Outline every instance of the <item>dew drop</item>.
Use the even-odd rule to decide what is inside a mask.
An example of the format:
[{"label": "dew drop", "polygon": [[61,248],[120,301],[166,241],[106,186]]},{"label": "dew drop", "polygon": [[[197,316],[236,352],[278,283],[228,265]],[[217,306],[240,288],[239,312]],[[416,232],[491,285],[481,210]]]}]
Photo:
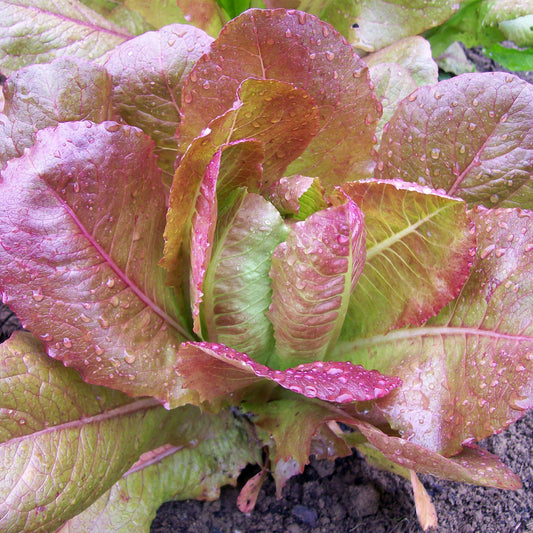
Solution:
[{"label": "dew drop", "polygon": [[525,252],[531,252],[533,249],[533,243],[530,243],[526,244],[525,249],[524,247]]},{"label": "dew drop", "polygon": [[210,88],[210,84],[209,81],[206,80],[202,85],[203,89],[207,90],[208,89]]},{"label": "dew drop", "polygon": [[335,54],[333,52],[329,51],[327,51],[326,54],[326,58],[328,61],[332,61],[335,57]]},{"label": "dew drop", "polygon": [[291,38],[292,36],[292,31],[289,29],[287,29],[285,33],[286,38]]},{"label": "dew drop", "polygon": [[110,300],[110,302],[113,307],[117,307],[119,304],[119,298],[117,296],[113,296]]},{"label": "dew drop", "polygon": [[104,328],[104,329],[109,327],[109,321],[103,317],[101,315],[99,318],[98,316],[98,321],[102,328]]},{"label": "dew drop", "polygon": [[408,100],[411,102],[413,102],[417,99],[417,95],[413,93],[408,96]]},{"label": "dew drop", "polygon": [[184,96],[184,102],[190,104],[192,101],[192,94],[188,92]]},{"label": "dew drop", "polygon": [[298,14],[298,19],[299,23],[303,25],[304,24],[306,23],[306,13],[301,11],[299,11]]},{"label": "dew drop", "polygon": [[502,248],[497,248],[495,252],[496,257],[500,258],[506,253],[506,249]]},{"label": "dew drop", "polygon": [[433,148],[430,153],[431,158],[435,160],[439,159],[440,155],[440,149],[436,148]]},{"label": "dew drop", "polygon": [[[95,352],[98,356],[103,354],[104,352],[104,351],[100,346],[96,345],[95,344],[94,350]],[[97,359],[98,361],[98,358]]]},{"label": "dew drop", "polygon": [[476,128],[478,126],[474,123],[470,123],[468,127],[469,130],[473,132]]},{"label": "dew drop", "polygon": [[44,296],[41,291],[40,289],[37,290],[32,292],[32,296],[33,300],[37,302],[41,302],[44,298]]},{"label": "dew drop", "polygon": [[461,146],[459,150],[460,153],[463,154],[465,153],[466,149],[465,145],[461,145]]},{"label": "dew drop", "polygon": [[198,80],[196,72],[194,70],[190,73],[189,78],[189,80],[194,83],[196,83]]},{"label": "dew drop", "polygon": [[70,348],[72,347],[72,343],[70,339],[66,337],[63,340],[63,344],[65,348]]},{"label": "dew drop", "polygon": [[106,282],[106,286],[109,288],[113,288],[115,284],[115,280],[113,278],[109,277]]},{"label": "dew drop", "polygon": [[26,420],[23,418],[22,418],[18,420],[18,422],[20,425],[24,425],[26,424]]},{"label": "dew drop", "polygon": [[107,124],[105,127],[106,130],[111,133],[118,131],[120,129],[120,125],[116,123],[110,123],[112,124]]},{"label": "dew drop", "polygon": [[136,359],[135,355],[125,352],[124,360],[127,364],[131,364],[130,365],[134,363]]},{"label": "dew drop", "polygon": [[496,204],[499,200],[499,196],[496,194],[494,194],[489,197],[491,203]]},{"label": "dew drop", "polygon": [[73,189],[75,193],[79,193],[80,189],[80,186],[78,182],[74,182],[73,185]]}]

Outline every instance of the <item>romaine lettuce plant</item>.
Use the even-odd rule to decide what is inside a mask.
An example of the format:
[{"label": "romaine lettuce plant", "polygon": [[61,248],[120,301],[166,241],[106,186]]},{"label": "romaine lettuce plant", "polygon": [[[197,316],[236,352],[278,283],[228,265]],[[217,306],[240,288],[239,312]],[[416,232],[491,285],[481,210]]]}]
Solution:
[{"label": "romaine lettuce plant", "polygon": [[533,198],[533,87],[510,74],[469,74],[439,83],[427,42],[416,36],[361,59],[340,32],[303,11],[255,9],[227,23],[215,40],[194,26],[175,24],[135,37],[101,25],[103,52],[94,60],[49,51],[39,64],[21,66],[11,50],[4,55],[4,108],[0,118],[0,284],[3,302],[15,311],[29,332],[18,332],[0,346],[2,507],[1,530],[122,531],[147,530],[156,508],[169,498],[212,498],[249,463],[259,463],[262,471],[244,487],[238,505],[250,511],[267,472],[274,476],[280,498],[286,479],[302,471],[311,456],[334,459],[357,449],[371,462],[412,479],[418,504],[428,499],[415,473],[509,489],[520,488],[520,479],[476,442],[511,425],[533,402]]}]

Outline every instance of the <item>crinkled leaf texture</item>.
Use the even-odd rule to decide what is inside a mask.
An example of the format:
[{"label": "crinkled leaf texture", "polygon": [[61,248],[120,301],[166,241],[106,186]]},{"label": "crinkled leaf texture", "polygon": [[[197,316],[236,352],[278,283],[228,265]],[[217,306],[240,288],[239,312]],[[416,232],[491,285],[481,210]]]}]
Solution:
[{"label": "crinkled leaf texture", "polygon": [[428,188],[398,180],[365,180],[343,184],[339,189],[343,199],[346,195],[357,204],[365,215],[367,258],[362,274],[351,296],[341,336],[345,339],[354,339],[409,325],[422,325],[426,320],[435,315],[458,294],[469,274],[476,247],[474,227],[467,215],[465,203]]},{"label": "crinkled leaf texture", "polygon": [[282,368],[287,368],[299,363],[323,360],[334,345],[340,333],[352,291],[364,267],[366,254],[365,243],[365,233],[362,213],[354,202],[348,199],[345,203],[316,212],[303,221],[295,223],[291,228],[287,239],[274,250],[270,275],[272,279],[272,301],[267,314],[274,328],[276,354],[280,359]]},{"label": "crinkled leaf texture", "polygon": [[316,398],[331,402],[345,403],[357,401],[364,401],[382,397],[400,385],[400,380],[394,377],[382,375],[378,372],[365,370],[363,367],[341,362],[326,362],[319,361],[304,364],[285,370],[273,370],[252,360],[245,354],[236,351],[223,345],[203,342],[189,342],[181,345],[178,357],[178,367],[186,386],[198,392],[201,400],[211,401],[236,392],[264,379],[272,381],[287,389],[310,398]]},{"label": "crinkled leaf texture", "polygon": [[[41,342],[27,332],[15,332],[9,340],[0,345],[0,461],[3,474],[0,490],[3,511],[0,520],[1,531],[52,531],[98,499],[138,460],[141,454],[168,443],[179,447],[210,437],[230,428],[230,419],[201,414],[198,408],[189,406],[169,412],[154,399],[133,399],[117,391],[84,383],[75,371],[46,356]],[[240,459],[250,457],[244,450]]]},{"label": "crinkled leaf texture", "polygon": [[533,208],[533,128],[533,86],[511,74],[495,72],[480,74],[465,74],[429,87],[421,87],[401,103],[383,135],[375,177],[380,178],[395,178],[427,184],[436,189],[444,189],[449,195],[461,197],[470,205]]},{"label": "crinkled leaf texture", "polygon": [[71,58],[59,58],[48,64],[32,65],[21,69],[9,77],[3,87],[5,98],[4,112],[5,117],[0,116],[0,168],[3,168],[9,159],[22,155],[24,149],[32,146],[36,131],[63,122],[82,120],[90,120],[94,122],[103,122],[111,117],[111,81],[104,68],[84,60]]},{"label": "crinkled leaf texture", "polygon": [[50,355],[79,370],[86,381],[119,389],[133,396],[153,395],[169,406],[176,406],[184,395],[174,370],[175,357],[180,343],[188,337],[181,322],[173,291],[164,285],[164,272],[157,263],[162,254],[165,213],[165,194],[153,152],[153,143],[138,129],[109,122],[97,125],[87,121],[66,123],[38,132],[35,145],[23,156],[10,162],[2,174],[0,185],[0,283],[5,301],[20,318],[24,325],[43,340]]},{"label": "crinkled leaf texture", "polygon": [[[330,186],[351,175],[355,177],[368,175],[373,165],[371,154],[374,130],[382,109],[374,95],[366,66],[343,37],[329,25],[306,13],[281,10],[250,10],[228,23],[213,43],[209,52],[197,62],[184,84],[183,91],[182,121],[179,131],[182,152],[212,119],[220,115],[232,106],[239,83],[248,78],[280,80],[304,89],[316,103],[320,112],[320,130],[303,155],[290,166],[289,172],[321,177],[325,186]],[[291,154],[289,147],[279,149],[293,156],[292,161],[301,154]]]},{"label": "crinkled leaf texture", "polygon": [[57,0],[52,3],[45,0],[0,0],[0,70],[5,74],[10,74],[21,67],[36,63],[46,63],[57,57],[70,56],[89,59],[99,58],[106,52],[132,37],[129,32],[114,24],[76,0]]},{"label": "crinkled leaf texture", "polygon": [[198,499],[203,500],[213,500],[219,497],[221,486],[227,484],[235,485],[240,472],[247,464],[260,462],[259,449],[253,447],[249,441],[244,425],[234,421],[230,428],[226,421],[228,417],[222,417],[220,412],[217,418],[209,417],[213,425],[208,439],[204,440],[195,448],[187,448],[167,445],[146,454],[108,491],[86,510],[66,523],[57,533],[100,533],[106,531],[117,533],[149,532],[151,523],[160,505],[170,500]]},{"label": "crinkled leaf texture", "polygon": [[332,358],[336,360],[343,359],[398,376],[403,380],[403,385],[386,398],[377,402],[378,407],[396,429],[412,442],[446,455],[458,454],[462,444],[478,441],[505,428],[521,417],[524,410],[533,406],[533,322],[531,311],[533,304],[533,216],[531,212],[514,209],[495,209],[478,208],[470,214],[477,229],[478,249],[470,276],[458,297],[422,327],[390,331],[390,333],[338,344]]},{"label": "crinkled leaf texture", "polygon": [[194,64],[208,49],[213,39],[201,30],[190,25],[172,24],[162,28],[156,32],[148,32],[126,42],[114,49],[107,57],[105,67],[112,77],[113,85],[113,104],[120,117],[129,124],[139,127],[156,142],[159,166],[172,177],[174,173],[174,161],[177,155],[177,143],[175,136],[180,117],[182,83]]},{"label": "crinkled leaf texture", "polygon": [[[167,216],[164,256],[161,263],[168,271],[167,283],[179,288],[187,263],[192,221],[202,194],[202,185],[207,166],[218,150],[225,151],[231,149],[232,158],[221,158],[219,174],[225,175],[224,179],[217,179],[217,188],[228,192],[228,181],[234,187],[247,186],[251,192],[256,192],[260,186],[267,188],[281,178],[289,163],[306,148],[318,129],[318,111],[306,92],[282,81],[249,79],[243,82],[238,92],[238,98],[231,109],[211,122],[202,135],[193,141],[182,159],[174,177]],[[237,157],[245,156],[240,172],[235,176],[228,172],[235,164],[236,151],[246,150]],[[260,147],[264,150],[264,160],[259,168],[257,152]],[[241,144],[231,147],[233,143],[244,140],[254,141],[255,146]],[[247,157],[252,164],[248,167],[243,164]],[[293,133],[298,130],[298,137]]]},{"label": "crinkled leaf texture", "polygon": [[255,360],[271,367],[275,366],[271,359],[274,346],[272,325],[265,314],[270,304],[272,295],[271,282],[268,274],[270,269],[272,252],[287,237],[287,229],[278,211],[260,195],[242,190],[237,195],[234,202],[220,218],[215,246],[205,281],[205,294],[202,312],[205,329],[204,338],[216,343],[224,344],[248,355]]}]

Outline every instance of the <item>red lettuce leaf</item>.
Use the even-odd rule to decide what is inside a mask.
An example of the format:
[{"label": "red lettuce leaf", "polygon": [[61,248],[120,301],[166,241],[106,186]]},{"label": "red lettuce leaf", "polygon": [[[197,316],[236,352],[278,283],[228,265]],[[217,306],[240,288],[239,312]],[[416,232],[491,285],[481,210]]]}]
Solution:
[{"label": "red lettuce leaf", "polygon": [[79,370],[87,382],[117,388],[133,396],[152,395],[169,405],[176,405],[183,394],[174,371],[174,360],[179,344],[189,336],[181,321],[173,291],[164,285],[164,272],[157,264],[163,249],[162,233],[165,215],[165,194],[153,152],[153,143],[137,129],[108,122],[97,125],[90,122],[69,122],[38,132],[35,145],[22,157],[11,161],[3,172],[0,184],[0,285],[4,299],[30,330],[44,341],[50,355]]},{"label": "red lettuce leaf", "polygon": [[61,122],[81,120],[90,120],[94,122],[103,122],[111,117],[111,81],[104,68],[84,60],[71,58],[60,58],[48,64],[32,65],[21,69],[9,77],[3,86],[5,98],[4,110],[5,118],[0,113],[0,168],[3,168],[9,159],[22,155],[24,149],[32,146],[37,131],[46,127],[54,126]]},{"label": "red lettuce leaf", "polygon": [[[216,152],[239,140],[253,140],[269,147],[263,166],[263,186],[268,187],[282,176],[289,162],[304,150],[318,129],[318,111],[305,92],[286,83],[274,81],[246,80],[239,89],[239,98],[228,112],[213,120],[201,136],[193,141],[182,159],[174,177],[165,231],[165,243],[164,256],[161,263],[168,271],[168,283],[179,288],[188,246],[187,240],[191,227],[191,219],[205,169]],[[256,173],[259,159],[254,152],[260,148],[256,143],[255,148],[232,148],[232,158],[222,159],[220,172],[226,175],[232,186],[246,186],[251,182],[246,170]],[[241,163],[239,176],[246,179],[240,184],[235,182],[235,177],[225,170],[226,163],[233,167],[234,150],[250,150],[251,166]],[[229,185],[219,179],[219,187],[229,192]],[[298,136],[293,135],[298,128]],[[221,208],[225,204],[221,199]]]},{"label": "red lettuce leaf", "polygon": [[366,235],[367,256],[364,269],[352,295],[341,334],[341,338],[348,339],[380,333],[408,325],[422,325],[426,320],[435,315],[458,294],[469,274],[475,253],[475,241],[474,228],[467,214],[464,202],[446,196],[433,190],[399,180],[384,181],[367,180],[347,183],[340,187],[342,201],[346,195],[353,200],[363,212]]},{"label": "red lettuce leaf", "polygon": [[390,333],[338,344],[331,358],[342,359],[400,377],[404,384],[388,397],[376,403],[394,427],[412,442],[446,455],[452,455],[460,452],[462,444],[480,440],[502,430],[521,417],[525,409],[533,406],[533,320],[531,312],[533,302],[533,213],[516,209],[490,210],[479,208],[470,214],[477,229],[478,251],[470,275],[459,296],[423,327],[399,330]]},{"label": "red lettuce leaf", "polygon": [[190,251],[191,258],[190,281],[190,294],[194,333],[200,333],[200,305],[203,295],[203,281],[210,262],[217,217],[217,208],[216,187],[222,151],[218,150],[207,166],[196,198],[195,207],[191,222]]},{"label": "red lettuce leaf", "polygon": [[405,468],[413,470],[419,473],[428,474],[453,481],[465,482],[504,489],[516,490],[523,487],[520,478],[505,466],[498,457],[477,446],[466,446],[459,454],[449,458],[443,456],[413,442],[394,436],[387,435],[367,422],[352,420],[351,424],[355,427],[389,460]]},{"label": "red lettuce leaf", "polygon": [[188,342],[181,345],[178,355],[177,370],[184,380],[184,386],[198,392],[200,401],[211,401],[239,390],[264,379],[272,381],[287,389],[310,398],[316,398],[330,402],[346,403],[356,401],[364,401],[384,396],[400,385],[400,380],[394,377],[386,376],[374,371],[367,371],[363,367],[341,362],[316,362],[303,364],[283,371],[271,369],[254,361],[244,354],[219,344],[200,342]]},{"label": "red lettuce leaf", "polygon": [[510,207],[533,208],[533,187],[531,177],[533,169],[533,85],[509,74],[495,72],[480,74],[465,74],[429,87],[420,88],[403,101],[390,121],[383,135],[375,177],[380,178],[395,178],[427,184],[436,189],[444,189],[449,195],[461,197],[470,205],[483,204],[488,207]]},{"label": "red lettuce leaf", "polygon": [[[373,165],[371,155],[375,127],[381,112],[381,106],[374,95],[366,66],[346,41],[333,27],[307,13],[281,10],[250,10],[228,23],[214,42],[209,53],[198,61],[185,82],[183,89],[182,121],[179,131],[182,152],[212,119],[222,114],[232,106],[239,83],[248,78],[280,80],[304,89],[315,101],[320,111],[320,131],[301,158],[290,166],[290,172],[321,177],[325,186],[345,181],[348,175],[355,177],[368,175]],[[300,154],[292,153],[288,147],[283,149],[296,159]]]},{"label": "red lettuce leaf", "polygon": [[181,97],[181,89],[183,81],[190,71],[193,65],[208,49],[213,39],[201,30],[191,25],[171,24],[157,31],[145,33],[124,43],[113,50],[106,59],[105,67],[113,79],[113,105],[119,116],[128,124],[139,127],[156,142],[158,160],[158,165],[171,176],[174,174],[174,164],[177,154],[177,142],[175,134],[180,119]]},{"label": "red lettuce leaf", "polygon": [[365,236],[362,213],[353,201],[349,200],[344,204],[320,211],[293,225],[286,241],[277,246],[273,254],[270,274],[273,294],[268,316],[273,324],[276,344],[276,353],[284,368],[303,362],[322,360],[333,347],[340,333],[351,294],[365,264]]}]

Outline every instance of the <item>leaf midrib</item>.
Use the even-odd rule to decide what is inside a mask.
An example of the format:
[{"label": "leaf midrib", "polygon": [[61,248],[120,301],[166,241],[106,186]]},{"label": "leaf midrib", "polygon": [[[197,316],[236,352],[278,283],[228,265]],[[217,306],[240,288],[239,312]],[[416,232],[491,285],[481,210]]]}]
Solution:
[{"label": "leaf midrib", "polygon": [[79,429],[100,423],[111,419],[124,417],[142,411],[148,411],[162,406],[160,402],[153,398],[146,398],[140,400],[134,401],[125,405],[90,416],[82,416],[77,419],[47,427],[38,431],[10,439],[0,444],[0,447],[17,445],[29,440],[33,441],[46,435],[73,429]]},{"label": "leaf midrib", "polygon": [[49,190],[53,193],[62,206],[79,229],[84,237],[89,241],[99,255],[103,258],[105,262],[113,271],[140,300],[164,321],[172,327],[188,340],[193,340],[188,331],[184,328],[158,305],[149,298],[140,288],[135,285],[121,268],[116,263],[113,259],[87,230],[71,207],[52,187],[48,186]]},{"label": "leaf midrib", "polygon": [[382,254],[387,249],[397,242],[399,242],[408,235],[416,231],[419,227],[432,219],[450,206],[448,205],[444,205],[423,218],[422,218],[415,223],[408,226],[384,240],[367,249],[367,261],[369,261],[375,256]]}]

